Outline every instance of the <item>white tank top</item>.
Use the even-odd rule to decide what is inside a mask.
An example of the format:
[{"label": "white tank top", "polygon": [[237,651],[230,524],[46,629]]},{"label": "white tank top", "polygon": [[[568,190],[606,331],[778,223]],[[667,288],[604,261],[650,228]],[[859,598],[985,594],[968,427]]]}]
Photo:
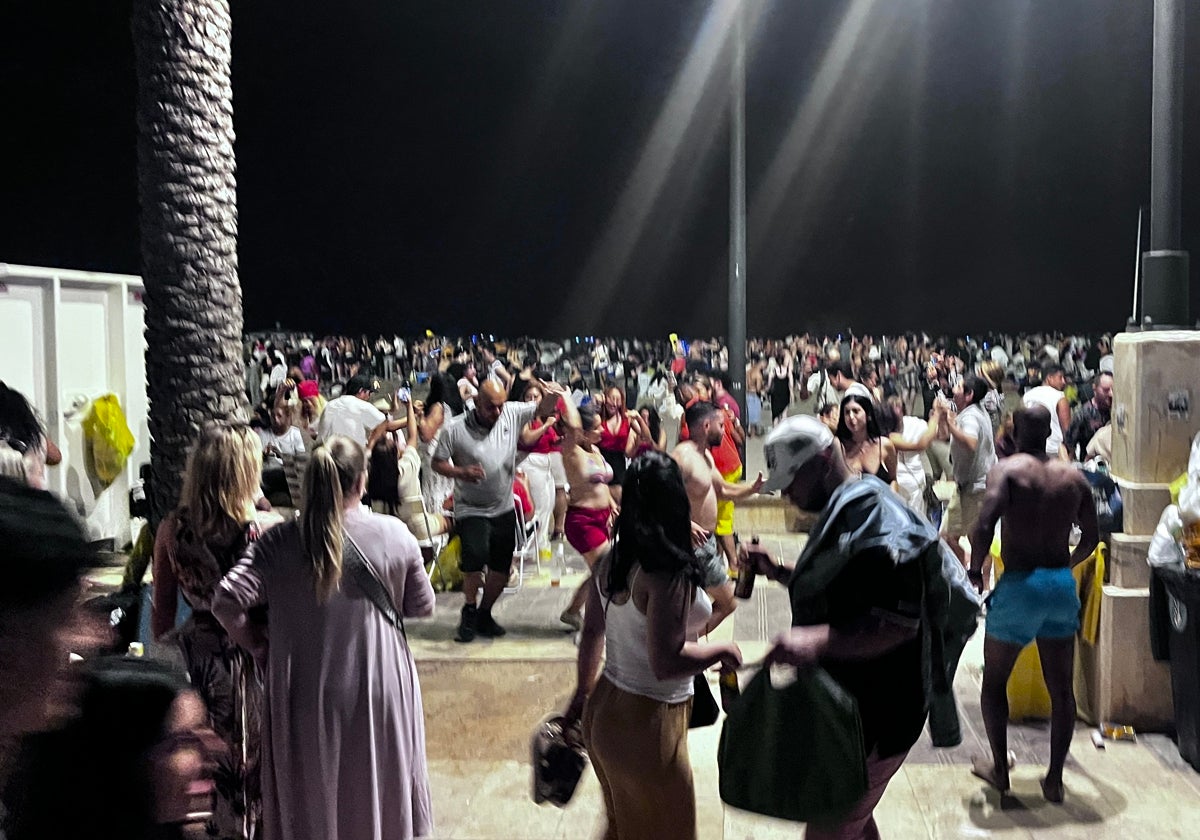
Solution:
[{"label": "white tank top", "polygon": [[1064,442],[1064,436],[1057,411],[1057,404],[1064,396],[1062,392],[1048,385],[1042,385],[1031,389],[1023,396],[1022,402],[1025,407],[1040,405],[1046,408],[1049,412],[1051,424],[1051,431],[1046,443],[1046,452],[1057,457],[1059,450],[1059,446]]},{"label": "white tank top", "polygon": [[[907,489],[923,488],[927,482],[922,461],[922,453],[917,451],[897,452],[898,457],[897,470],[897,484]],[[925,433],[928,427],[926,421],[916,417],[904,416],[901,433],[903,440],[907,443],[916,443]]]},{"label": "white tank top", "polygon": [[[636,608],[631,594],[624,604],[604,600],[606,607],[606,660],[603,675],[622,690],[667,703],[685,702],[693,693],[693,678],[689,676],[668,680],[657,680],[649,661],[647,617]],[[695,595],[687,620],[686,638],[696,640],[712,613],[711,601],[702,588],[695,586]],[[630,590],[641,568],[636,566],[630,576]]]}]

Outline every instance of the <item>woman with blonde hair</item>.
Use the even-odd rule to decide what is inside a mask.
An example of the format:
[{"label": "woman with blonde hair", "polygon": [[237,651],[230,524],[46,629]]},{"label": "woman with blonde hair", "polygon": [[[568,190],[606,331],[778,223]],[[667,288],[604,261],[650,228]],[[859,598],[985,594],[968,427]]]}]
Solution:
[{"label": "woman with blonde hair", "polygon": [[[364,448],[349,438],[335,435],[314,450],[305,479],[302,517],[265,534],[221,583],[212,609],[235,642],[254,653],[265,674],[267,704],[263,711],[263,837],[267,840],[398,840],[432,833],[432,818],[426,759],[422,698],[414,660],[404,632],[403,618],[432,615],[435,598],[415,539],[401,520],[372,512],[361,503],[367,479]],[[266,624],[254,620],[266,608]]]},{"label": "woman with blonde hair", "polygon": [[205,702],[212,727],[229,749],[220,758],[215,778],[218,795],[214,820],[219,831],[241,837],[252,837],[259,807],[257,760],[258,747],[257,711],[261,701],[261,687],[252,663],[238,651],[212,613],[212,601],[218,583],[265,528],[280,521],[278,515],[258,513],[254,507],[261,477],[262,447],[259,437],[246,423],[214,422],[204,427],[188,458],[179,505],[157,528],[153,556],[153,593],[151,626],[155,638],[163,638],[175,628],[179,594],[193,611],[175,634],[192,683]]}]

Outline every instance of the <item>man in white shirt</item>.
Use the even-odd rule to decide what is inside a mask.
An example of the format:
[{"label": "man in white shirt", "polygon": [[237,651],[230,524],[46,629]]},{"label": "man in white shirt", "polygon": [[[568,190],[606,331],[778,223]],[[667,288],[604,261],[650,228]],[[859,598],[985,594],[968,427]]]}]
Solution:
[{"label": "man in white shirt", "polygon": [[[968,559],[960,544],[960,538],[972,534],[979,517],[985,493],[988,472],[997,461],[991,421],[980,405],[989,390],[987,381],[973,374],[966,377],[952,392],[957,413],[941,407],[950,435],[950,455],[957,492],[952,500],[943,523],[943,534],[952,549],[966,567]],[[986,556],[991,546],[971,544],[971,556],[981,552]]]},{"label": "man in white shirt", "polygon": [[1051,432],[1046,441],[1046,453],[1052,456],[1068,458],[1064,444],[1066,430],[1070,428],[1071,418],[1069,403],[1064,394],[1065,378],[1064,368],[1056,363],[1044,367],[1042,384],[1027,391],[1022,399],[1023,405],[1027,408],[1039,405],[1045,408],[1050,415]]},{"label": "man in white shirt", "polygon": [[360,374],[350,378],[347,382],[341,396],[328,402],[318,424],[318,439],[326,440],[335,435],[347,436],[365,447],[376,429],[387,422],[386,416],[371,404],[372,383],[368,377]]},{"label": "man in white shirt", "polygon": [[278,503],[293,504],[286,478],[283,456],[287,455],[294,456],[305,451],[304,439],[299,429],[292,425],[292,408],[287,402],[279,400],[272,409],[270,428],[259,428],[257,432],[262,442],[263,458],[261,489],[270,501],[273,497],[281,499]]}]

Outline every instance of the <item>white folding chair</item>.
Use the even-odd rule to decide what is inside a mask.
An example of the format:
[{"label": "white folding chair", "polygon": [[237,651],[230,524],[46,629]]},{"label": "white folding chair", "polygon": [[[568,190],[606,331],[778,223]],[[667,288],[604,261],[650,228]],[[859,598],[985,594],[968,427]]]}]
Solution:
[{"label": "white folding chair", "polygon": [[523,584],[526,574],[525,568],[527,559],[531,558],[536,566],[537,574],[541,574],[540,561],[538,550],[538,535],[536,519],[525,520],[521,497],[514,493],[513,498],[516,521],[516,540],[513,558],[517,565],[516,582],[506,587],[504,591],[509,594],[517,592]]}]

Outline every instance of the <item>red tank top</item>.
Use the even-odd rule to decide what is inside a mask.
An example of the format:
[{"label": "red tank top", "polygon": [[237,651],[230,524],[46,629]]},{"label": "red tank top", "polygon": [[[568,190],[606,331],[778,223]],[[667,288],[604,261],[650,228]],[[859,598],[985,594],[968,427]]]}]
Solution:
[{"label": "red tank top", "polygon": [[630,422],[628,416],[624,416],[617,432],[613,434],[609,429],[607,419],[601,424],[601,437],[599,443],[600,449],[607,451],[624,453],[628,440],[630,429]]},{"label": "red tank top", "polygon": [[[519,443],[518,448],[522,451],[534,454],[548,454],[553,451],[559,451],[561,447],[558,434],[555,429],[551,428],[548,432],[544,433],[532,446],[527,446]],[[535,418],[530,424],[532,429],[540,429],[544,422]],[[553,423],[553,419],[549,422]]]}]

